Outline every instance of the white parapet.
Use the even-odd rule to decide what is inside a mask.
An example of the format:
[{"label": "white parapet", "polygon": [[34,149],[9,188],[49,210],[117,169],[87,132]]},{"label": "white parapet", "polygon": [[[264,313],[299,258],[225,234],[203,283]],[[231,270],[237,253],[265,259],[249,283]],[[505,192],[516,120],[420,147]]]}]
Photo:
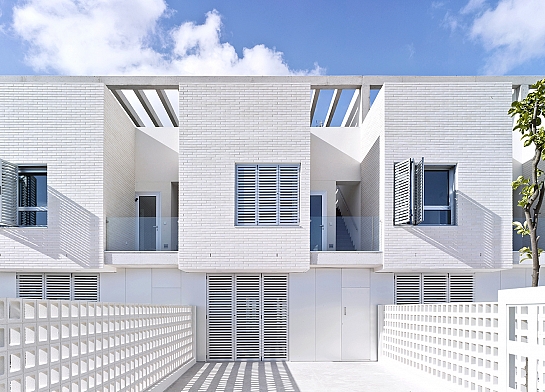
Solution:
[{"label": "white parapet", "polygon": [[173,374],[179,375],[195,362],[194,335],[194,308],[190,306],[172,306],[85,302],[77,301],[29,300],[1,298],[0,303],[0,391],[10,392],[27,391],[43,391],[129,390],[133,391],[154,390],[162,391],[169,386],[165,378]]}]

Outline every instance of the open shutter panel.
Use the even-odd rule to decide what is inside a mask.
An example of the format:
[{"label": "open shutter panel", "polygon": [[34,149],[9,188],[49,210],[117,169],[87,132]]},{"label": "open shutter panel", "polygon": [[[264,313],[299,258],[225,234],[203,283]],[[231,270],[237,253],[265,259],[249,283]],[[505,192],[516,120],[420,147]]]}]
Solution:
[{"label": "open shutter panel", "polygon": [[17,200],[18,166],[0,159],[0,226],[17,226],[17,208],[18,204]]},{"label": "open shutter panel", "polygon": [[416,162],[414,166],[414,195],[413,210],[414,208],[413,224],[417,225],[423,222],[424,216],[423,217],[424,209],[424,158],[422,158],[420,162]]},{"label": "open shutter panel", "polygon": [[299,166],[285,166],[281,165],[279,168],[279,223],[282,225],[289,225],[291,224],[295,225],[299,223]]},{"label": "open shutter panel", "polygon": [[394,164],[394,225],[409,224],[411,223],[411,173],[412,159],[407,159],[407,160]]},{"label": "open shutter panel", "polygon": [[44,289],[43,274],[17,274],[18,297],[22,298],[31,299],[43,299]]},{"label": "open shutter panel", "polygon": [[45,299],[52,300],[71,300],[71,274],[45,274]]},{"label": "open shutter panel", "polygon": [[257,199],[257,165],[238,165],[236,168],[236,187],[237,191],[236,210],[236,225],[255,225],[257,222],[257,213],[256,209]]},{"label": "open shutter panel", "polygon": [[435,303],[443,303],[447,302],[447,275],[428,275],[424,274],[423,277],[423,294],[422,303],[426,304]]},{"label": "open shutter panel", "polygon": [[407,274],[405,275],[395,275],[395,304],[419,304],[421,301],[421,292],[420,288],[421,276],[420,274]]},{"label": "open shutter panel", "polygon": [[278,166],[258,165],[258,201],[257,205],[258,211],[258,225],[278,225],[278,198],[279,194],[278,183]]},{"label": "open shutter panel", "polygon": [[73,300],[88,301],[99,301],[99,275],[73,275]]},{"label": "open shutter panel", "polygon": [[473,275],[450,275],[449,280],[449,292],[450,296],[449,301],[452,302],[473,302]]}]

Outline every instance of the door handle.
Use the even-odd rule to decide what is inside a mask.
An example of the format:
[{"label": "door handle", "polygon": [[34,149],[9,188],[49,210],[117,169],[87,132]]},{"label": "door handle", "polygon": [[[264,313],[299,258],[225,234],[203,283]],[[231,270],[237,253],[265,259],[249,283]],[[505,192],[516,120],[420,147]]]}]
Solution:
[{"label": "door handle", "polygon": [[344,307],[344,314],[346,317],[346,307]]}]

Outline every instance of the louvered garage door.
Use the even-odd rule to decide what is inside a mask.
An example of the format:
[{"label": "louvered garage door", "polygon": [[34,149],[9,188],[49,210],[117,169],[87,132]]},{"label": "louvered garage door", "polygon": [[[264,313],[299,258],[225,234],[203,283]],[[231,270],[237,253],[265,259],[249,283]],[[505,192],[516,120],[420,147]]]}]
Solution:
[{"label": "louvered garage door", "polygon": [[287,276],[254,274],[252,275],[208,275],[207,282],[208,302],[207,306],[208,360],[256,360],[287,359]]}]

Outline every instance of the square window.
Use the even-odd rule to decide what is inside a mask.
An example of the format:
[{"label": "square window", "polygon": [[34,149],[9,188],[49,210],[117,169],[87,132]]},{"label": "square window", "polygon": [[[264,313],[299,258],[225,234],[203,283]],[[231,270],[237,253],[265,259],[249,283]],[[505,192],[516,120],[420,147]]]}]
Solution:
[{"label": "square window", "polygon": [[449,225],[453,223],[454,174],[454,168],[443,168],[430,166],[426,166],[424,172],[424,219],[422,224],[435,225]]}]

